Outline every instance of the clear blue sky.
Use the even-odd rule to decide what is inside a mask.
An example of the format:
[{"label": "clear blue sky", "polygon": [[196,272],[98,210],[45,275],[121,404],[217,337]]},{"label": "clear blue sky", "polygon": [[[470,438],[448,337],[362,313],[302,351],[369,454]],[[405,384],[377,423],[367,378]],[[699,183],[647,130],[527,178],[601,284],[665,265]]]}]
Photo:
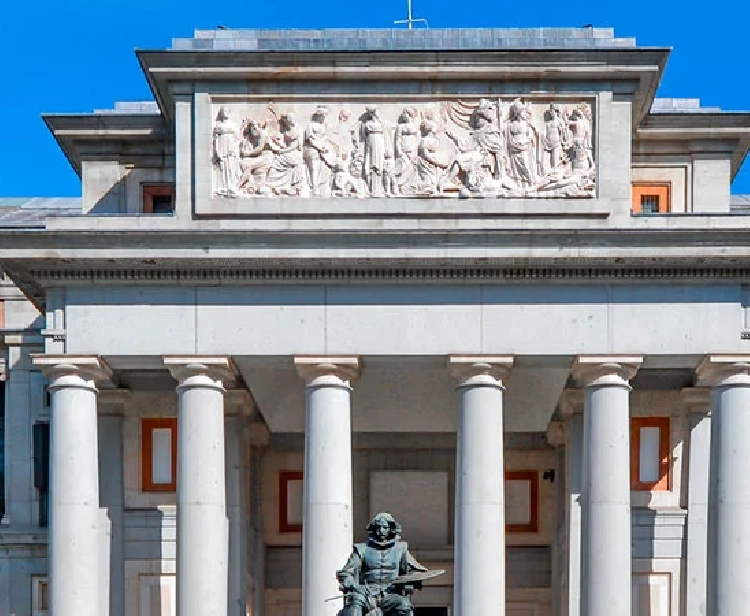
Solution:
[{"label": "clear blue sky", "polygon": [[[375,28],[390,27],[393,20],[405,18],[406,0],[347,1],[271,0],[264,1],[148,0],[103,1],[85,0],[39,0],[30,4],[17,0],[0,0],[0,24],[4,33],[0,57],[0,196],[80,196],[80,183],[40,118],[42,112],[82,112],[111,107],[116,100],[150,100],[150,92],[133,53],[135,48],[166,48],[174,37],[190,37],[195,28],[213,28],[220,23],[235,28]],[[704,104],[730,110],[750,110],[749,32],[750,0],[726,0],[719,4],[656,0],[553,2],[547,0],[515,1],[502,0],[466,3],[437,0],[414,0],[414,16],[427,18],[431,27],[579,27],[590,23],[598,27],[614,27],[618,36],[635,36],[639,44],[673,47],[659,96],[700,98]],[[746,162],[732,185],[732,193],[750,194],[750,163]]]}]

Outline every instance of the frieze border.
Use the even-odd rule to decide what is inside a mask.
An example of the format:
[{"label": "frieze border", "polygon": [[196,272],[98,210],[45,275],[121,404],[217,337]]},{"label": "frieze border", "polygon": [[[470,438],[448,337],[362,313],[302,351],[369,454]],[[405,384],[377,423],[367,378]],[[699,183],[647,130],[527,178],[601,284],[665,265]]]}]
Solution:
[{"label": "frieze border", "polygon": [[401,282],[424,281],[470,281],[603,280],[607,281],[694,280],[736,279],[750,280],[750,268],[543,268],[504,267],[494,268],[455,268],[343,267],[323,267],[319,268],[262,268],[228,269],[223,268],[146,270],[138,269],[105,269],[73,270],[29,269],[27,275],[43,284],[64,282],[74,284],[108,283],[125,284],[134,282],[157,283],[233,284],[247,282],[313,282],[328,281],[365,282],[376,281]]}]

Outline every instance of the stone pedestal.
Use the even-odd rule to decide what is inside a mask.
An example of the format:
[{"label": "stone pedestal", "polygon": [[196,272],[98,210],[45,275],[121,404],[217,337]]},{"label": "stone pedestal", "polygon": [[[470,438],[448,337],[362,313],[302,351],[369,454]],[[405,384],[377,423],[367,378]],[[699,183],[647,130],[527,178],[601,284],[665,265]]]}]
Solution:
[{"label": "stone pedestal", "polygon": [[224,384],[233,380],[233,369],[230,359],[223,357],[167,357],[163,360],[179,383],[177,390],[179,405],[178,415],[177,522],[177,613],[181,616],[226,616],[228,603],[228,529],[226,498],[224,412],[225,392]]},{"label": "stone pedestal", "polygon": [[642,361],[642,357],[579,356],[573,368],[573,376],[584,388],[584,450],[582,502],[582,545],[581,612],[582,616],[631,616],[632,571],[630,481],[630,443],[629,382]]},{"label": "stone pedestal", "polygon": [[711,449],[708,526],[708,603],[706,613],[718,616],[733,616],[747,613],[750,605],[750,588],[747,579],[750,568],[750,446],[750,355],[736,356],[710,355],[705,358],[698,369],[699,384],[712,387]]},{"label": "stone pedestal", "polygon": [[34,365],[41,368],[50,381],[49,389],[51,397],[49,533],[48,551],[49,593],[50,612],[56,616],[101,616],[100,593],[101,581],[99,555],[100,546],[98,456],[97,396],[96,382],[110,377],[111,373],[103,360],[93,356],[66,356],[38,355],[33,357]]},{"label": "stone pedestal", "polygon": [[503,383],[513,363],[513,357],[454,356],[449,359],[449,369],[458,380],[459,410],[456,477],[455,516],[455,548],[454,609],[457,616],[499,616],[505,613],[505,540]]},{"label": "stone pedestal", "polygon": [[351,444],[351,382],[359,373],[359,359],[355,357],[299,357],[294,359],[297,369],[306,382],[306,415],[303,520],[302,616],[335,616],[341,606],[340,601],[325,601],[339,593],[335,572],[344,565],[351,551],[353,542]]}]

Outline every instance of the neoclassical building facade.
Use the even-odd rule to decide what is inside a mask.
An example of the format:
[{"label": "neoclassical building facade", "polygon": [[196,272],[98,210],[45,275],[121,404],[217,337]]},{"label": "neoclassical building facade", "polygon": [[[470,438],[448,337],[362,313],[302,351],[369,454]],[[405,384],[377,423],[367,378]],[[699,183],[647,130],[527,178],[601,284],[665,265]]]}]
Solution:
[{"label": "neoclassical building facade", "polygon": [[0,614],[71,616],[333,616],[343,607],[336,575],[375,512],[390,511],[399,521],[412,552],[426,567],[446,570],[413,596],[416,616],[743,616],[750,601],[750,291],[750,202],[730,195],[730,185],[750,147],[750,114],[703,107],[696,100],[654,98],[670,50],[639,45],[604,28],[516,30],[199,31],[168,49],[136,52],[155,100],[81,114],[49,114],[43,118],[82,182],[82,199],[0,199],[0,348],[2,352],[2,520],[0,524]]}]

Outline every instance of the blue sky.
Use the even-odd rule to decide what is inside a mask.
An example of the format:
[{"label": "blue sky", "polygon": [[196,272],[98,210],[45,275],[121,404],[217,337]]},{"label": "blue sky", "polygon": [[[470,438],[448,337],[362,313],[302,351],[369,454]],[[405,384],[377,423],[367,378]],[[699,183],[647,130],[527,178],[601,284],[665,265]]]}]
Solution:
[{"label": "blue sky", "polygon": [[[373,28],[390,27],[393,20],[406,17],[406,0],[379,0],[375,2],[278,0],[262,2],[221,2],[201,0],[131,0],[108,2],[89,0],[40,0],[30,5],[20,1],[0,0],[0,18],[4,43],[0,52],[0,197],[25,196],[80,196],[80,183],[40,118],[42,112],[82,112],[111,107],[116,100],[149,100],[150,92],[133,53],[136,48],[168,48],[173,37],[189,37],[195,28],[214,28],[218,23],[237,28]],[[750,79],[747,24],[750,17],[750,1],[727,0],[719,5],[655,0],[554,2],[547,0],[462,3],[443,0],[414,0],[414,16],[427,18],[431,27],[574,27],[591,23],[598,27],[614,27],[618,36],[635,36],[639,44],[673,47],[658,96],[700,98],[703,104],[730,110],[750,110]],[[733,194],[750,194],[750,163],[746,162],[732,185]]]}]

